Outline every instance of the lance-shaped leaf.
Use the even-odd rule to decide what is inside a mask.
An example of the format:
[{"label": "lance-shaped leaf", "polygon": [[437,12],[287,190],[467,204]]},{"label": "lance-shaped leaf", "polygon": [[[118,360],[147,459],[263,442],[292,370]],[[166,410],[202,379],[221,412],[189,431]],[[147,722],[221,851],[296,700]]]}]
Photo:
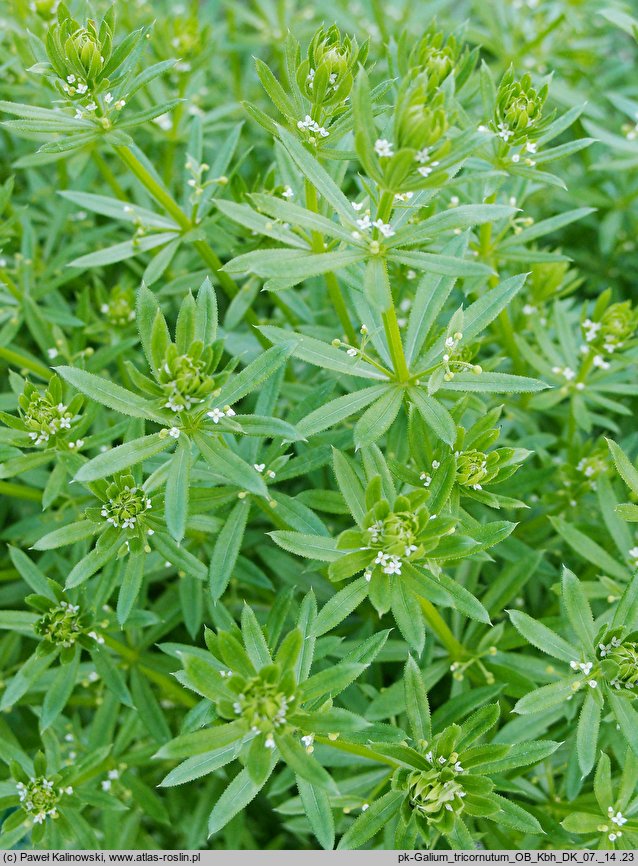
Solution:
[{"label": "lance-shaped leaf", "polygon": [[55,371],[79,391],[97,402],[123,414],[147,420],[151,419],[163,424],[166,424],[166,417],[159,413],[152,404],[123,387],[83,370],[66,366],[55,367]]},{"label": "lance-shaped leaf", "polygon": [[99,454],[83,465],[75,475],[75,481],[89,482],[111,476],[140,463],[164,451],[175,443],[165,432],[153,434],[133,440]]}]

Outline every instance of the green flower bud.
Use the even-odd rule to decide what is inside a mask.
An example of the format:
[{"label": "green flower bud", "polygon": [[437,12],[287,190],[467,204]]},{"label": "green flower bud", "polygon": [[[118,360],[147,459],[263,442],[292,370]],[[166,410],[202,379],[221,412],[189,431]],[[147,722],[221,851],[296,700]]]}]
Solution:
[{"label": "green flower bud", "polygon": [[42,824],[48,816],[54,819],[58,817],[57,805],[64,791],[55,787],[54,781],[42,776],[30,779],[27,783],[17,782],[17,788],[22,807],[36,824]]},{"label": "green flower bud", "polygon": [[130,475],[124,475],[114,480],[106,489],[106,496],[99,515],[109,524],[116,528],[136,532],[143,529],[144,520],[146,513],[152,506],[151,500],[143,489],[135,485],[134,478]]},{"label": "green flower bud", "polygon": [[439,141],[445,133],[448,127],[448,122],[444,105],[444,96],[440,92],[433,96],[430,91],[426,76],[419,76],[412,85],[399,100],[395,116],[394,142],[397,149],[410,148],[419,151],[431,147]]},{"label": "green flower bud", "polygon": [[133,291],[129,288],[125,288],[117,286],[113,288],[110,294],[109,300],[100,306],[100,311],[105,317],[109,325],[118,328],[123,328],[128,326],[134,321],[136,316],[135,307],[135,297]]},{"label": "green flower bud", "polygon": [[94,92],[102,77],[102,73],[111,56],[114,19],[114,9],[111,9],[100,24],[89,18],[84,26],[71,17],[65,6],[61,5],[58,11],[58,20],[50,29],[46,36],[46,47],[48,56],[52,66],[62,83],[62,88],[68,95],[81,97]]},{"label": "green flower bud", "polygon": [[463,783],[465,771],[459,760],[459,755],[454,752],[439,753],[436,743],[442,744],[438,736],[428,749],[428,743],[420,742],[422,756],[429,765],[430,769],[399,770],[393,787],[406,792],[408,810],[416,815],[417,823],[427,828],[434,824],[440,832],[448,832],[452,827],[456,817],[464,811],[466,792]]},{"label": "green flower bud", "polygon": [[86,615],[82,613],[78,605],[74,605],[65,601],[61,601],[56,605],[52,604],[50,608],[34,623],[34,631],[41,637],[57,646],[66,648],[74,646],[77,640],[89,631],[91,627],[91,621]]},{"label": "green flower bud", "polygon": [[346,36],[342,37],[338,27],[334,25],[328,29],[320,28],[315,34],[308,48],[307,59],[300,64],[297,70],[297,83],[302,92],[310,101],[325,110],[331,106],[343,103],[350,93],[353,85],[353,78],[358,64],[364,62],[368,46],[359,47],[356,39]]},{"label": "green flower bud", "polygon": [[618,666],[618,670],[610,684],[617,689],[624,686],[624,687],[633,691],[638,683],[638,644],[631,642],[626,642],[614,647],[614,643],[618,641],[613,641],[608,647],[604,657],[611,662]]},{"label": "green flower bud", "polygon": [[487,483],[495,478],[498,473],[498,455],[495,451],[489,454],[476,450],[469,450],[458,454],[457,459],[456,481],[461,485],[480,490],[483,483]]},{"label": "green flower bud", "polygon": [[227,681],[228,689],[237,695],[236,701],[220,700],[218,708],[222,716],[229,719],[242,718],[250,730],[266,734],[285,731],[289,727],[287,718],[288,712],[293,712],[296,695],[294,691],[283,687],[278,666],[270,665],[260,670],[256,676],[247,680],[238,674],[233,674]]},{"label": "green flower bud", "polygon": [[411,55],[411,65],[418,68],[425,73],[431,91],[435,91],[454,69],[460,54],[460,48],[453,35],[446,38],[442,32],[429,29],[417,44]]},{"label": "green flower bud", "polygon": [[60,380],[55,376],[51,381],[47,390],[42,394],[35,386],[28,382],[25,385],[23,393],[18,399],[19,411],[24,428],[32,442],[33,446],[54,446],[67,437],[70,433],[72,426],[77,420],[77,414],[82,402],[82,397],[76,397],[67,405],[63,400],[63,392]]},{"label": "green flower bud", "polygon": [[638,326],[638,310],[633,308],[630,301],[610,305],[605,311],[601,319],[600,337],[602,342],[616,348],[632,337]]},{"label": "green flower bud", "polygon": [[540,123],[548,91],[547,84],[537,91],[533,86],[530,75],[526,74],[519,80],[515,80],[513,72],[510,68],[503,78],[500,84],[497,95],[493,126],[498,135],[506,143],[517,144],[527,139],[534,128]]},{"label": "green flower bud", "polygon": [[202,342],[193,342],[187,354],[179,354],[177,347],[173,344],[169,344],[164,361],[158,371],[158,381],[167,399],[164,406],[175,412],[188,410],[194,405],[200,403],[215,390],[215,381],[210,374],[213,357],[211,348],[204,349]]}]

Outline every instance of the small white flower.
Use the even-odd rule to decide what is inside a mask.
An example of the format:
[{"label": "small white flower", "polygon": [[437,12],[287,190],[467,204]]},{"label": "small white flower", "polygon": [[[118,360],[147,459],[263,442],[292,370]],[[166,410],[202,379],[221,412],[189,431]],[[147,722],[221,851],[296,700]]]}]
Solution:
[{"label": "small white flower", "polygon": [[112,785],[112,784],[111,780],[103,780],[101,783],[102,790],[106,792],[107,792],[111,789]]},{"label": "small white flower", "polygon": [[180,435],[180,429],[174,426],[170,428],[168,432],[169,436],[175,439],[178,439]]},{"label": "small white flower", "polygon": [[511,138],[514,133],[512,132],[507,124],[501,122],[498,125],[498,130],[497,134],[503,141],[507,142]]},{"label": "small white flower", "polygon": [[261,473],[264,471],[265,467],[265,463],[261,463],[257,464],[258,463],[254,464],[254,467],[257,472]]},{"label": "small white flower", "polygon": [[104,100],[107,105],[111,103],[113,101],[113,97],[112,93],[109,92],[105,95]]},{"label": "small white flower", "polygon": [[610,368],[610,364],[604,360],[603,356],[599,355],[595,355],[593,359],[593,365],[600,369],[606,370]]},{"label": "small white flower", "polygon": [[119,771],[117,769],[113,769],[108,771],[108,779],[113,780],[119,779],[120,775]]},{"label": "small white flower", "polygon": [[390,224],[384,223],[381,219],[377,219],[371,224],[378,229],[383,236],[387,238],[392,236],[395,234],[394,230]]},{"label": "small white flower", "polygon": [[286,185],[281,195],[285,198],[291,198],[295,195],[292,189],[289,185]]},{"label": "small white flower", "polygon": [[385,158],[393,156],[393,144],[386,139],[376,139],[374,146],[375,153],[380,157]]},{"label": "small white flower", "polygon": [[224,411],[218,408],[215,408],[211,411],[207,412],[208,417],[212,419],[213,423],[218,424],[220,420],[222,420],[225,416]]},{"label": "small white flower", "polygon": [[347,350],[346,354],[351,357],[357,357],[359,352],[357,348],[352,347]]},{"label": "small white flower", "polygon": [[525,148],[528,153],[531,153],[535,154],[537,151],[537,144],[538,143],[529,141],[527,142],[526,143]]},{"label": "small white flower", "polygon": [[264,744],[266,748],[271,750],[275,748],[275,743],[274,739],[271,734],[266,739]]},{"label": "small white flower", "polygon": [[58,350],[54,347],[47,349],[47,354],[50,359],[55,359],[58,355],[59,354]]},{"label": "small white flower", "polygon": [[83,94],[87,92],[88,88],[87,84],[80,82],[77,86],[77,90],[78,94]]}]

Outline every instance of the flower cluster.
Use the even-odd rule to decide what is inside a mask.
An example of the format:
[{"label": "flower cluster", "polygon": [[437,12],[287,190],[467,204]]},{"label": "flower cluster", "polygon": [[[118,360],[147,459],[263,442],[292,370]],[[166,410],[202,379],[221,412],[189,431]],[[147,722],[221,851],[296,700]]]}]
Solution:
[{"label": "flower cluster", "polygon": [[329,115],[341,106],[350,94],[358,65],[364,63],[367,53],[367,45],[359,47],[356,39],[348,36],[341,36],[338,26],[334,25],[327,29],[321,28],[315,33],[308,47],[307,58],[298,65],[296,73],[297,84],[300,90],[313,106]]},{"label": "flower cluster", "polygon": [[69,447],[74,447],[71,437],[72,433],[72,425],[76,426],[79,419],[79,412],[84,399],[78,395],[68,403],[64,402],[62,383],[55,375],[50,381],[47,389],[43,392],[29,382],[25,383],[23,392],[18,399],[21,425],[34,446],[55,447],[63,443]]},{"label": "flower cluster", "polygon": [[27,813],[35,824],[41,824],[48,818],[56,819],[60,816],[57,807],[62,796],[74,794],[72,786],[67,786],[63,788],[56,788],[54,781],[42,776],[31,778],[25,783],[20,781],[16,785],[20,802]]},{"label": "flower cluster", "polygon": [[[425,503],[427,496],[424,491],[414,491],[406,495],[398,497],[392,506],[386,499],[380,498],[366,514],[361,530],[346,530],[338,538],[338,547],[343,550],[358,550],[360,559],[369,558],[369,562],[364,567],[364,575],[367,582],[377,581],[380,575],[401,575],[403,562],[419,563],[426,560],[428,554],[436,548],[441,538],[455,531],[455,522],[445,517],[431,515]],[[372,485],[368,495],[374,495]]]},{"label": "flower cluster", "polygon": [[137,535],[142,537],[153,531],[147,527],[147,516],[152,507],[151,499],[143,488],[137,485],[132,475],[125,474],[117,477],[107,483],[103,483],[96,491],[102,499],[102,504],[100,508],[92,508],[87,510],[87,515],[102,526],[106,525],[125,532],[129,536]]},{"label": "flower cluster", "polygon": [[498,89],[494,115],[491,126],[503,143],[509,146],[525,143],[532,144],[531,153],[535,150],[534,144],[530,140],[532,136],[538,136],[547,122],[547,118],[543,119],[543,110],[548,94],[548,85],[545,84],[538,90],[533,86],[531,76],[526,74],[520,79],[516,79],[514,71],[511,67],[503,76]]},{"label": "flower cluster", "polygon": [[210,375],[213,361],[213,353],[210,347],[205,349],[201,343],[193,343],[187,353],[180,353],[174,343],[169,345],[163,362],[158,371],[158,380],[166,398],[165,407],[176,413],[189,410],[194,406],[201,403],[212,394],[216,387],[214,378]]}]

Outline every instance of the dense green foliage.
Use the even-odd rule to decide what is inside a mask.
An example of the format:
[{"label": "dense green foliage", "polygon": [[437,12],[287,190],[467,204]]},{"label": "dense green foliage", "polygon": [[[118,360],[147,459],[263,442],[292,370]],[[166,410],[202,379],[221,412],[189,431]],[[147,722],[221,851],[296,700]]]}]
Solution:
[{"label": "dense green foliage", "polygon": [[638,848],[638,495],[637,366],[638,94],[635,82],[638,25],[620,3],[603,10],[595,0],[462,0],[456,3],[327,0],[316,8],[294,0],[102,3],[0,1],[0,512],[4,545],[0,555],[0,847],[87,848]]}]

